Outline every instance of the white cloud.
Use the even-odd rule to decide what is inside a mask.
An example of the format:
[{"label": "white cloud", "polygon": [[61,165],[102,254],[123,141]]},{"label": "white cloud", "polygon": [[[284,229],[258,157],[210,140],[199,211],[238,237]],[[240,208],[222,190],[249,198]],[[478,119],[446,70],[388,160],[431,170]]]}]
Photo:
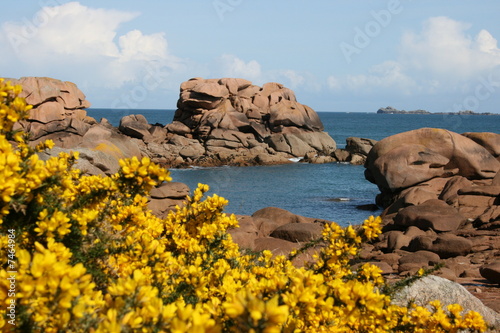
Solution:
[{"label": "white cloud", "polygon": [[137,59],[144,60],[148,60],[163,59],[167,57],[167,42],[163,33],[158,33],[145,36],[138,30],[133,30],[124,35],[119,37],[119,44],[121,51],[120,60],[124,61]]},{"label": "white cloud", "polygon": [[259,83],[262,79],[262,73],[260,64],[256,60],[252,60],[248,62],[246,62],[234,55],[228,54],[224,54],[218,58],[218,62],[220,66],[220,74],[225,77],[242,78]]},{"label": "white cloud", "polygon": [[15,51],[22,55],[34,48],[38,51],[46,50],[56,54],[75,56],[79,58],[94,54],[115,57],[119,55],[119,51],[113,40],[116,35],[116,30],[119,25],[136,17],[138,13],[123,12],[114,10],[94,9],[86,7],[77,2],[71,2],[57,7],[42,7],[35,16],[43,19],[30,21],[24,20],[20,22],[7,22],[2,25],[2,29]]},{"label": "white cloud", "polygon": [[376,91],[391,91],[407,94],[409,94],[416,89],[416,85],[413,79],[407,76],[404,72],[401,64],[395,61],[386,61],[371,68],[367,74],[353,74],[342,77],[330,76],[327,79],[328,86],[331,90],[338,91],[345,89],[352,91],[368,93]]},{"label": "white cloud", "polygon": [[31,21],[26,20],[6,22],[0,27],[3,37],[0,41],[3,50],[14,54],[18,63],[12,65],[24,68],[30,72],[26,75],[57,75],[61,72],[71,73],[68,79],[79,82],[91,82],[98,86],[119,87],[128,82],[140,81],[144,75],[146,65],[154,63],[156,67],[177,68],[182,65],[182,60],[169,54],[167,42],[163,33],[145,35],[140,30],[133,30],[121,36],[116,35],[118,28],[123,24],[137,17],[140,13],[106,9],[90,8],[78,2],[71,2],[58,6],[41,8]]},{"label": "white cloud", "polygon": [[328,88],[334,91],[340,91],[342,88],[342,80],[335,76],[331,75],[327,77],[327,84]]},{"label": "white cloud", "polygon": [[483,29],[478,34],[476,38],[476,43],[478,50],[484,53],[490,54],[496,57],[500,57],[500,50],[498,47],[497,41],[488,31]]},{"label": "white cloud", "polygon": [[433,17],[425,21],[420,32],[407,32],[403,34],[396,59],[374,65],[365,73],[327,77],[327,83],[329,88],[334,91],[351,91],[359,93],[373,93],[396,92],[408,95],[447,93],[451,92],[464,94],[474,88],[480,78],[500,69],[500,51],[496,39],[487,31],[483,29],[474,38],[468,32],[472,25],[458,21],[446,17]]},{"label": "white cloud", "polygon": [[252,84],[261,85],[267,82],[275,82],[280,83],[291,89],[302,89],[317,92],[321,90],[321,86],[315,77],[310,72],[301,72],[289,69],[267,70],[263,70],[259,62],[255,60],[251,60],[247,62],[236,56],[231,54],[224,54],[217,59],[215,69],[211,72],[212,77],[224,77],[243,78],[252,81]]},{"label": "white cloud", "polygon": [[304,76],[292,70],[285,70],[281,72],[281,74],[289,83],[289,88],[294,89],[304,84],[305,80]]},{"label": "white cloud", "polygon": [[400,49],[401,53],[401,61],[415,70],[421,70],[439,79],[458,80],[469,79],[484,71],[489,70],[500,64],[500,51],[497,46],[497,40],[487,31],[482,29],[474,39],[467,32],[471,26],[467,23],[456,21],[447,17],[433,17],[424,22],[421,33],[408,32],[403,35]]},{"label": "white cloud", "polygon": [[307,71],[299,71],[288,69],[282,70],[276,70],[264,71],[263,75],[262,75],[265,82],[276,82],[280,83],[293,90],[303,90],[309,92],[320,92],[322,89],[322,85],[318,80],[311,72]]}]

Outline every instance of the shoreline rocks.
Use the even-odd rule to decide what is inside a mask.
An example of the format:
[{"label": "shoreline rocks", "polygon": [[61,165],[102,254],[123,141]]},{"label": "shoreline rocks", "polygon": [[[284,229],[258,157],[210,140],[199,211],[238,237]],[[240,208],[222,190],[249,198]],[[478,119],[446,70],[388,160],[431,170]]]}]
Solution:
[{"label": "shoreline rocks", "polygon": [[[498,144],[500,135],[493,133],[467,133],[463,135],[439,129],[422,129],[403,133],[378,141],[349,137],[345,151],[336,149],[336,144],[323,129],[320,119],[313,110],[297,102],[292,91],[276,83],[254,86],[249,81],[238,79],[205,80],[196,78],[182,84],[177,113],[172,123],[165,126],[159,124],[151,125],[141,114],[123,117],[117,129],[104,119],[99,123],[86,115],[85,108],[91,105],[74,84],[46,78],[23,78],[16,82],[24,85],[26,97],[36,107],[29,119],[16,125],[32,134],[33,144],[46,139],[53,139],[58,147],[52,153],[67,150],[79,150],[82,156],[79,167],[91,174],[111,174],[117,170],[119,158],[149,156],[152,160],[165,166],[204,165],[208,166],[228,164],[239,165],[289,163],[290,157],[314,163],[340,161],[362,164],[366,155],[366,178],[378,185],[381,192],[377,201],[384,209],[384,232],[376,242],[365,245],[360,260],[377,264],[388,275],[404,276],[415,273],[419,268],[443,264],[440,274],[450,280],[471,279],[485,279],[498,285],[500,248],[500,161]],[[258,251],[266,249],[285,254],[310,239],[319,237],[323,225],[329,221],[303,217],[275,208],[265,208],[249,216],[240,216],[241,229],[230,231],[235,241],[243,247]],[[176,205],[181,205],[189,190],[184,184],[168,183],[151,192],[150,207],[158,216],[164,216]],[[299,266],[311,260],[315,248],[295,260]]]},{"label": "shoreline rocks", "polygon": [[[400,231],[385,232],[378,241],[363,245],[358,259],[353,263],[355,268],[365,262],[378,266],[387,280],[391,283],[416,273],[420,268],[431,268],[437,265],[444,265],[438,271],[406,287],[395,296],[394,302],[407,302],[409,297],[414,298],[415,292],[422,296],[413,300],[419,303],[428,303],[429,298],[441,300],[443,304],[459,303],[466,309],[478,311],[492,324],[500,326],[500,291],[498,287],[500,274],[500,262],[498,258],[490,264],[485,264],[498,256],[498,251],[478,247],[479,244],[488,244],[500,249],[500,242],[493,246],[493,242],[500,240],[500,233],[484,233],[478,238],[466,238],[464,232],[460,236],[443,233],[438,233],[430,229],[426,231],[411,225],[405,232],[406,240],[396,250],[388,250],[387,244],[392,242],[389,238],[399,235]],[[228,231],[233,239],[243,249],[254,251],[270,250],[274,255],[287,255],[293,250],[299,248],[309,240],[320,238],[322,229],[329,221],[300,216],[276,207],[266,207],[250,215],[237,215],[240,227]],[[293,264],[301,266],[314,261],[313,255],[320,250],[318,246],[295,258]],[[410,249],[410,242],[416,237],[429,237],[434,247],[426,249]],[[466,247],[459,245],[465,239]],[[421,287],[426,289],[425,293],[419,291]],[[444,296],[442,288],[447,290]]]},{"label": "shoreline rocks", "polygon": [[[192,166],[216,166],[229,165],[238,166],[284,164],[298,161],[312,163],[347,162],[353,164],[363,164],[369,151],[376,141],[362,138],[348,138],[345,150],[337,149],[335,141],[323,129],[323,125],[317,113],[309,107],[298,102],[293,91],[278,83],[266,83],[261,88],[246,80],[233,78],[213,79],[194,78],[181,84],[177,110],[171,123],[165,126],[161,124],[149,124],[145,116],[132,114],[122,118],[118,127],[113,127],[104,117],[99,123],[84,111],[91,105],[75,84],[50,78],[26,77],[11,82],[23,85],[23,96],[34,106],[29,119],[18,123],[16,128],[26,130],[31,136],[31,144],[35,145],[43,140],[52,139],[58,148],[86,152],[82,155],[91,165],[95,159],[105,161],[102,157],[96,157],[93,151],[109,155],[108,164],[97,166],[100,172],[112,173],[120,158],[140,157],[147,156],[154,162],[168,168],[180,168]],[[89,172],[98,172],[93,168],[88,167]]]},{"label": "shoreline rocks", "polygon": [[[378,142],[369,153],[365,166],[365,178],[379,186],[380,193],[377,197],[377,203],[386,209],[382,212],[383,232],[378,241],[371,243],[365,256],[365,260],[380,260],[390,263],[392,270],[401,276],[413,274],[422,267],[431,268],[437,264],[444,265],[436,274],[453,281],[479,281],[478,284],[500,284],[500,265],[500,160],[498,154],[500,134],[490,133],[466,133],[462,135],[441,129],[426,128],[393,135]],[[496,293],[498,305],[500,293]]]}]

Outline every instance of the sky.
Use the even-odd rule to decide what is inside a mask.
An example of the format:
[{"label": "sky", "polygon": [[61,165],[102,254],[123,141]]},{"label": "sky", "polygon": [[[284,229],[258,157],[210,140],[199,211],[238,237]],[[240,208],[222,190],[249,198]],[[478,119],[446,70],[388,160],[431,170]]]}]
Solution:
[{"label": "sky", "polygon": [[500,50],[497,42],[500,37],[500,0],[468,1],[463,0],[445,1],[409,0],[361,1],[319,0],[307,2],[303,0],[210,0],[166,1],[92,0],[71,1],[59,0],[26,0],[4,2],[0,15],[0,77],[15,78],[26,76],[50,77],[76,83],[95,108],[158,109],[175,109],[181,83],[194,77],[211,78],[234,77],[247,79],[258,85],[268,82],[278,82],[295,91],[298,101],[318,111],[375,112],[378,108],[389,106],[406,110],[424,109],[433,112],[455,112],[463,110],[500,113]]}]

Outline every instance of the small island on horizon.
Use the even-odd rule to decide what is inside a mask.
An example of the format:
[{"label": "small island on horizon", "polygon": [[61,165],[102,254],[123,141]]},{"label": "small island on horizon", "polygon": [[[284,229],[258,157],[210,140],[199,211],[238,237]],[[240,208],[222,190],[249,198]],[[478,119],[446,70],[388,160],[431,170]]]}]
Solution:
[{"label": "small island on horizon", "polygon": [[409,111],[403,110],[399,110],[391,106],[388,106],[384,108],[379,108],[376,113],[379,114],[432,114],[443,115],[441,114],[450,115],[500,115],[496,113],[493,113],[487,112],[485,113],[478,113],[471,110],[465,110],[457,112],[431,112],[424,110],[421,109]]}]

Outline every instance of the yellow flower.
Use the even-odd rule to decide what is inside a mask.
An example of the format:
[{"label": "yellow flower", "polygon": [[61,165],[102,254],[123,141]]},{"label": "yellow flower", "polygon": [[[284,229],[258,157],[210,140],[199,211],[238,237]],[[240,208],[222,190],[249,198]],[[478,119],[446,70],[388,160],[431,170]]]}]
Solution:
[{"label": "yellow flower", "polygon": [[[298,269],[284,256],[274,256],[272,252],[244,253],[232,240],[227,230],[239,224],[235,216],[223,213],[228,201],[216,194],[206,197],[209,186],[200,184],[182,206],[178,207],[163,220],[153,215],[147,208],[149,191],[152,187],[171,179],[168,172],[147,158],[135,158],[120,160],[120,171],[112,176],[85,176],[73,167],[78,155],[64,153],[43,162],[35,152],[54,146],[50,140],[31,148],[25,133],[12,131],[14,121],[25,118],[30,107],[19,95],[21,88],[0,79],[0,243],[0,254],[8,258],[6,250],[15,237],[16,303],[20,312],[19,323],[35,332],[239,332],[436,332],[466,330],[485,331],[486,324],[479,314],[473,312],[463,313],[460,305],[450,305],[444,310],[439,301],[432,302],[433,310],[412,305],[407,308],[391,305],[389,296],[382,293],[385,282],[378,267],[366,264],[353,272],[351,265],[362,243],[378,237],[381,231],[381,218],[370,217],[359,227],[349,226],[344,228],[334,223],[325,225],[321,239],[310,244],[322,246],[314,263]],[[10,286],[8,271],[3,267],[0,271],[0,300],[7,300]],[[5,308],[0,307],[0,329],[5,329]]]}]

